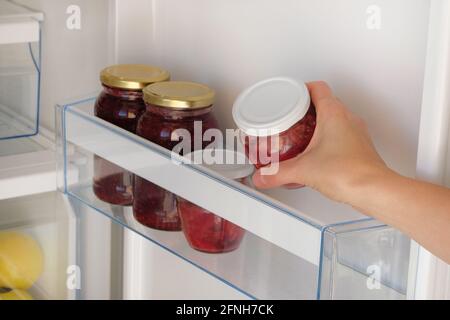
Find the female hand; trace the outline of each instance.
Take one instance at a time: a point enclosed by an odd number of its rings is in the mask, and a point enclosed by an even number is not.
[[[315,132],[310,144],[305,152],[293,159],[281,163],[277,175],[263,175],[259,170],[254,177],[255,186],[262,189],[272,188],[288,184],[299,184],[308,186],[337,201],[348,202],[346,190],[350,185],[357,184],[359,180],[364,179],[368,175],[379,174],[387,168],[375,149],[363,120],[351,113],[333,94],[326,82],[314,82],[307,84],[317,113],[317,124]]]
[[[260,170],[253,177],[255,186],[259,188],[270,188],[290,184],[302,184],[315,189],[332,199],[348,204],[360,211],[400,230],[408,235],[430,251],[450,264],[450,201],[450,189],[401,176],[388,168],[376,151],[363,121],[351,113],[334,95],[325,82],[313,82],[308,85],[317,113],[317,127],[311,142],[305,152],[295,158],[279,164],[279,172],[275,175],[262,175]]]

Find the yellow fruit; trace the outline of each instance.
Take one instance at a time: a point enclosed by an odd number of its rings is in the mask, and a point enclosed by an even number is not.
[[[3,294],[0,290],[0,301],[5,300],[33,300],[32,296],[27,292],[22,290],[17,289],[13,289],[15,290],[5,291]]]
[[[30,236],[14,232],[0,232],[0,288],[20,289],[25,290],[29,289],[37,280],[43,271],[43,254],[41,249],[37,242]]]

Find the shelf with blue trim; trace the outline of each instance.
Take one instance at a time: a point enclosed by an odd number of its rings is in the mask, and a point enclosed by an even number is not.
[[[38,135],[39,127],[40,74],[41,60],[41,23],[44,18],[43,14],[29,9],[7,0],[0,0],[0,140],[5,140],[30,137]]]
[[[383,299],[404,299],[408,293],[407,280],[409,256],[409,239],[393,229],[366,217],[346,206],[332,202],[309,188],[291,191],[279,189],[265,194],[229,180],[204,167],[189,163],[185,158],[174,155],[169,151],[100,119],[93,115],[95,98],[58,106],[59,128],[60,164],[63,173],[75,167],[80,176],[71,183],[62,175],[62,190],[72,200],[101,214],[197,267],[251,298],[262,299],[329,299],[352,298]],[[93,192],[94,156],[100,157],[149,181],[245,229],[246,235],[242,244],[237,251],[224,254],[205,254],[190,248],[182,233],[153,230],[142,225],[135,219],[131,207],[114,206],[99,200]]]

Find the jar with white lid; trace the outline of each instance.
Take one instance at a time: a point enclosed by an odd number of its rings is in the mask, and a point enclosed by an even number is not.
[[[243,91],[236,100],[233,107],[233,119],[241,131],[246,154],[257,169],[268,166],[275,162],[281,162],[295,157],[305,151],[313,136],[316,125],[316,110],[312,103],[307,86],[302,82],[288,77],[277,77],[268,79],[257,83]]]

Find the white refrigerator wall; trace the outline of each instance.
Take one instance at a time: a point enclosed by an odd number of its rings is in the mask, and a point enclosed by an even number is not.
[[[241,90],[257,80],[276,75],[288,75],[309,81],[319,79],[328,81],[340,98],[355,112],[367,120],[377,146],[384,158],[395,169],[407,175],[415,175],[417,149],[430,1],[418,0],[377,1],[355,0],[320,0],[316,1],[298,0],[185,0],[117,0],[118,24],[118,62],[134,62],[151,63],[167,68],[172,74],[174,79],[187,79],[207,83],[217,90],[218,96],[215,113],[223,127],[235,128],[231,115],[232,103]],[[374,15],[380,19],[373,24]]]

